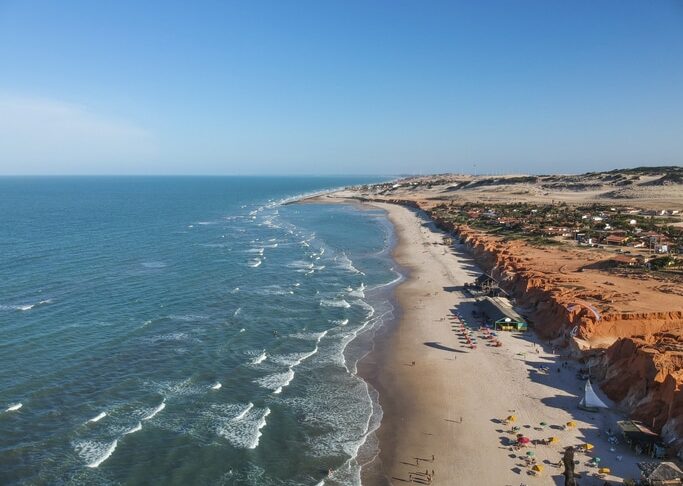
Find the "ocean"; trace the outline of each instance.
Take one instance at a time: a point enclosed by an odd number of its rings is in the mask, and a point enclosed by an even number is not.
[[[284,203],[299,195],[381,179],[342,177],[13,177],[0,179],[0,484],[335,485],[360,484],[360,468],[377,454],[374,434],[382,417],[375,390],[357,375],[356,363],[371,349],[374,330],[392,318],[391,288],[400,278],[390,255],[394,234],[382,212],[345,205]]]

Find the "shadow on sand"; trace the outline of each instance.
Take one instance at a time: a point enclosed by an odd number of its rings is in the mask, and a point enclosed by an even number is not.
[[[461,353],[463,353],[463,351],[443,345],[437,342],[424,342],[423,344],[430,347],[441,350],[446,351]]]

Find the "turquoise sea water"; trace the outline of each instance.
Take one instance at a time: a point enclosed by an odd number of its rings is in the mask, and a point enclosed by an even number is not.
[[[282,205],[282,201],[300,194],[374,180],[370,178],[322,178],[82,177],[78,178],[0,178],[0,472],[0,484],[322,484],[358,484],[360,465],[373,457],[373,432],[381,417],[374,390],[356,375],[356,362],[367,352],[373,329],[392,316],[387,292],[398,276],[389,257],[392,232],[382,213],[341,205]]]

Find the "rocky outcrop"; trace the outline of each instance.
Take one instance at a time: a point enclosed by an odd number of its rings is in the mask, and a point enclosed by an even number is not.
[[[680,387],[683,382],[683,337],[679,331],[672,333],[660,333],[617,340],[602,357],[597,369],[601,383],[602,390],[631,413],[633,417],[660,431],[667,442],[672,441],[679,448],[683,447],[683,394]]]

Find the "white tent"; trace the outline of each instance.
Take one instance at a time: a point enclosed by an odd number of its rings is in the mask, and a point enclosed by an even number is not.
[[[590,380],[587,380],[585,387],[584,396],[581,400],[579,404],[579,408],[589,411],[597,412],[601,408],[609,408],[598,396],[593,389]]]

